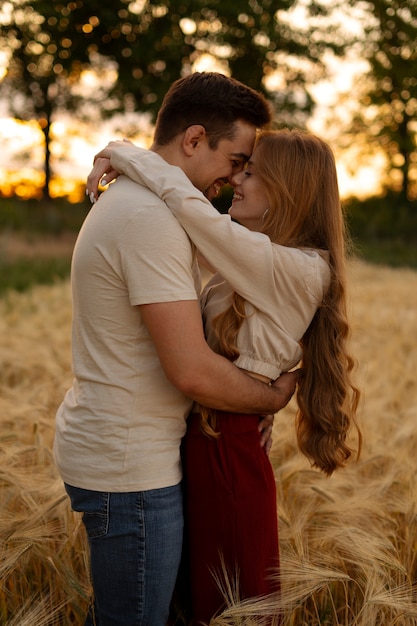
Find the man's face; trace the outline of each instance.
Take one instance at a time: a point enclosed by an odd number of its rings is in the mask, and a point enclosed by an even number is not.
[[[256,128],[252,125],[244,121],[240,120],[235,123],[236,131],[234,139],[220,140],[215,150],[210,149],[207,138],[202,146],[202,151],[199,155],[198,163],[198,167],[194,169],[194,174],[192,177],[193,184],[203,192],[209,200],[213,199],[217,194],[223,185],[229,181],[230,177],[242,170],[251,155],[256,135]]]

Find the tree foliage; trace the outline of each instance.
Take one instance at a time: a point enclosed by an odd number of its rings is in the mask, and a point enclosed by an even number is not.
[[[45,135],[46,193],[50,176],[49,163],[50,126],[55,113],[60,110],[82,111],[86,102],[93,103],[94,114],[109,115],[117,110],[148,111],[155,117],[169,84],[185,73],[191,72],[203,55],[207,54],[217,59],[231,75],[266,94],[275,103],[280,124],[303,126],[311,110],[312,101],[305,86],[307,79],[317,79],[323,70],[322,59],[326,50],[331,49],[337,54],[342,54],[345,42],[324,20],[330,9],[327,2],[316,0],[306,3],[299,0],[243,0],[236,5],[235,0],[163,0],[159,3],[143,0],[116,0],[106,3],[101,0],[5,0],[0,11],[1,28],[0,49],[10,51],[8,70],[1,86],[12,105],[12,114],[21,119],[37,119]],[[87,94],[80,86],[86,70],[93,70],[101,79],[101,87]],[[288,19],[294,9],[300,6],[304,12],[304,24]],[[277,86],[271,88],[267,80],[276,77]]]
[[[364,0],[363,4],[367,6],[369,16],[365,23],[365,37],[363,45],[363,54],[369,63],[369,72],[367,77],[366,90],[361,102],[363,106],[355,120],[354,130],[365,129],[369,144],[375,144],[383,149],[389,164],[389,184],[391,188],[398,191],[403,202],[417,197],[417,65],[417,0],[409,0],[405,2],[398,0]]]
[[[54,114],[57,110],[75,110],[82,100],[74,88],[79,82],[83,71],[89,68],[94,61],[85,46],[85,36],[82,29],[75,28],[71,19],[71,9],[59,3],[40,0],[30,3],[25,1],[5,2],[2,9],[1,48],[11,52],[6,75],[2,82],[2,95],[7,97],[11,111],[20,120],[37,120],[45,138],[45,197],[49,197],[50,163],[50,132]]]

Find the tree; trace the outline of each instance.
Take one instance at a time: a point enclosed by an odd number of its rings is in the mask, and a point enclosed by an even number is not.
[[[50,128],[55,114],[62,109],[80,111],[87,101],[95,100],[95,114],[108,115],[118,110],[150,111],[154,118],[169,84],[185,73],[191,72],[196,61],[206,54],[218,59],[231,75],[268,95],[278,109],[280,123],[304,125],[313,103],[305,86],[307,79],[318,78],[323,69],[322,60],[325,50],[332,49],[337,55],[343,52],[345,42],[323,21],[330,9],[324,0],[312,0],[307,4],[299,0],[248,0],[240,3],[237,10],[235,0],[214,0],[208,5],[205,0],[164,0],[160,3],[143,0],[114,0],[110,3],[94,0],[5,0],[0,13],[2,27],[0,42],[1,48],[10,50],[10,63],[2,87],[3,94],[7,92],[14,116],[23,119],[37,119],[45,136],[45,196],[47,196],[50,176]],[[104,87],[94,96],[83,97],[75,89],[85,72],[91,68],[101,76]],[[299,5],[310,22],[301,27],[289,16]],[[268,80],[273,75],[279,77],[279,89],[268,90]],[[340,0],[334,0],[332,11]],[[116,74],[118,80],[110,80]]]
[[[44,197],[49,199],[51,124],[57,110],[78,110],[84,99],[73,89],[79,82],[83,71],[92,67],[104,76],[108,73],[108,65],[103,67],[103,60],[91,54],[86,46],[85,33],[88,23],[74,23],[72,9],[77,3],[66,4],[44,0],[36,0],[30,3],[26,0],[4,1],[0,14],[1,32],[0,42],[1,49],[9,51],[10,57],[6,75],[1,86],[2,95],[7,97],[11,111],[18,119],[27,120],[33,119],[37,120],[45,138],[45,170]],[[95,96],[96,102],[102,102],[106,88],[96,90]],[[94,99],[90,93],[89,99]]]
[[[363,54],[369,63],[369,72],[366,77],[366,85],[364,94],[361,100],[363,107],[354,120],[354,130],[359,132],[365,129],[369,145],[375,144],[384,150],[389,166],[389,186],[398,192],[403,203],[417,197],[417,48],[417,0],[410,0],[406,3],[399,0],[365,0],[364,5],[368,7],[369,16],[365,23],[365,37],[363,45]]]
[[[237,6],[235,0],[213,0],[209,3],[204,0],[165,0],[161,3],[141,1],[133,4],[126,1],[128,9],[118,13],[119,22],[112,21],[110,29],[100,14],[100,22],[91,34],[92,45],[98,54],[115,59],[118,65],[119,79],[112,94],[130,99],[140,110],[150,111],[155,118],[168,86],[183,73],[189,73],[202,56],[209,55],[221,62],[225,71],[254,88],[263,92],[276,104],[282,122],[290,124],[297,120],[298,125],[303,125],[311,111],[312,101],[306,89],[306,79],[317,78],[324,69],[322,58],[326,50],[332,49],[336,54],[342,54],[346,44],[324,18],[342,1],[335,0],[330,10],[327,2],[312,0],[308,3],[298,0],[245,0]],[[304,8],[304,19],[310,20],[309,25],[301,27],[296,20],[289,20],[288,15],[299,5]],[[279,90],[268,90],[267,78],[276,73],[281,77]],[[136,20],[132,19],[132,10],[139,10]]]

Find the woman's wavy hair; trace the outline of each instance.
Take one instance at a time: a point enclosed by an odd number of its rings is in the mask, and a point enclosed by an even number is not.
[[[327,251],[331,274],[330,286],[310,325],[301,339],[303,375],[298,384],[297,395],[298,410],[296,419],[297,439],[300,449],[314,465],[328,475],[345,464],[353,452],[346,439],[352,426],[356,428],[358,436],[358,456],[361,448],[361,433],[355,418],[360,394],[351,377],[355,364],[348,350],[350,330],[346,302],[346,271],[347,237],[344,217],[340,200],[334,155],[329,146],[318,137],[303,131],[286,129],[278,131],[262,131],[256,140],[257,172],[264,184],[269,203],[269,210],[264,220],[262,230],[273,242],[286,246]],[[245,317],[245,301],[234,292],[231,306],[215,318],[214,323],[222,354],[233,361],[238,357],[237,336]],[[215,414],[204,411],[203,428],[206,433],[215,436]]]

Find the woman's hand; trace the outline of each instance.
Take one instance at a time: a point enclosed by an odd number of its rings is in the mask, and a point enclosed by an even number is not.
[[[258,424],[258,429],[261,434],[260,444],[264,449],[268,457],[273,443],[272,435],[272,431],[274,419],[274,415],[264,415]]]
[[[122,145],[130,142],[126,140],[121,141],[113,141],[108,143],[106,147],[96,154],[94,158],[94,165],[87,178],[86,193],[92,203],[96,202],[98,196],[99,186],[103,187],[117,178],[120,174],[111,166],[111,156],[113,147]]]
[[[303,374],[303,369],[300,368],[292,371],[283,373],[276,381],[269,383],[273,386],[280,390],[283,400],[281,409],[288,403],[296,389],[296,386]],[[272,432],[274,417],[274,415],[267,415],[262,417],[259,423],[258,429],[261,434],[261,445],[269,456],[272,445]]]

